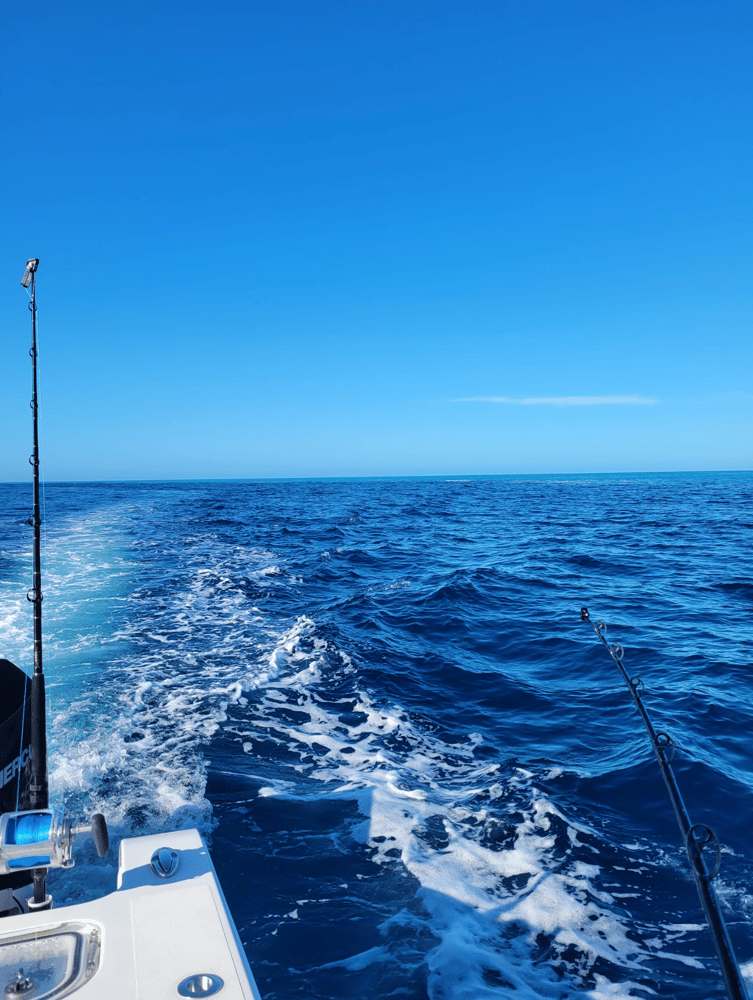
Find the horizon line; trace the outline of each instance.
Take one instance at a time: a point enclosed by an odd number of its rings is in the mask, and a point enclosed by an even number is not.
[[[350,480],[441,479],[481,479],[521,477],[568,476],[652,476],[742,474],[753,474],[753,468],[697,469],[676,469],[652,470],[642,469],[609,471],[605,470],[532,472],[528,471],[497,473],[467,473],[380,474],[362,475],[302,475],[216,477],[144,478],[49,479],[44,481],[44,485],[115,484],[122,483],[242,483],[286,481]],[[31,486],[31,480],[0,480],[0,486]]]

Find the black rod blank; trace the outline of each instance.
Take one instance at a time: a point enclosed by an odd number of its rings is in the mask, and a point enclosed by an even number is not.
[[[42,601],[40,535],[41,530],[39,438],[38,425],[37,356],[37,334],[35,284],[35,274],[39,263],[38,259],[30,259],[27,263],[22,285],[31,285],[29,308],[32,320],[32,344],[29,352],[32,359],[32,393],[31,406],[33,414],[33,451],[30,461],[33,471],[33,512],[29,522],[33,529],[33,580],[32,587],[27,596],[33,606],[34,630],[34,668],[31,691],[31,760],[30,803],[32,809],[46,809],[48,804],[47,748],[46,743],[46,706],[42,648]]]
[[[581,607],[581,620],[588,623],[602,642],[617,666],[630,692],[647,731],[676,815],[686,849],[690,866],[716,951],[729,1000],[748,1000],[748,994],[738,965],[712,881],[718,873],[721,854],[718,840],[712,830],[703,824],[692,824],[670,763],[674,755],[675,747],[667,733],[655,731],[641,696],[643,685],[640,678],[631,678],[624,667],[622,647],[616,643],[610,645],[605,638],[606,627],[603,622],[592,622],[587,607]],[[703,848],[712,841],[717,851],[710,871],[703,856]]]
[[[35,286],[35,277],[39,259],[29,259],[21,282],[22,286],[30,289],[30,309],[32,321],[32,343],[29,353],[32,360],[32,393],[31,406],[33,414],[33,451],[30,460],[33,471],[33,512],[29,522],[33,529],[33,584],[26,596],[33,606],[34,630],[34,669],[31,684],[31,750],[29,792],[31,809],[46,809],[48,805],[48,786],[45,683],[43,668],[42,636],[41,533],[39,437],[38,429],[37,324]],[[40,909],[46,908],[46,868],[35,868],[34,873],[34,904]]]

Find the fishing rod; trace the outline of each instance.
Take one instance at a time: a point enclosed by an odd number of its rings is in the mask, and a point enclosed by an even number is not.
[[[656,732],[641,697],[644,686],[640,678],[629,676],[623,664],[624,651],[619,643],[608,644],[605,636],[606,626],[601,620],[595,623],[591,620],[588,607],[581,607],[581,620],[589,624],[605,647],[618,668],[630,692],[646,728],[681,831],[692,873],[718,958],[728,997],[732,1000],[748,1000],[748,994],[742,978],[712,881],[719,872],[721,860],[721,846],[715,833],[706,824],[692,824],[678,786],[671,764],[676,747],[666,732]],[[703,848],[713,842],[715,856],[710,870],[703,856]]]
[[[32,360],[32,398],[30,403],[33,414],[33,451],[29,460],[33,470],[33,512],[27,521],[33,529],[33,580],[31,589],[27,593],[27,599],[33,604],[34,634],[34,667],[31,683],[31,745],[29,790],[31,810],[48,809],[48,791],[45,683],[43,669],[42,640],[42,601],[40,540],[41,536],[39,435],[38,430],[37,349],[37,329],[35,287],[35,276],[39,263],[39,259],[29,259],[20,285],[30,290],[29,308],[32,321],[32,343],[29,353]],[[46,868],[34,869],[34,885],[35,903],[44,904]]]
[[[45,891],[48,868],[73,867],[72,846],[78,836],[91,835],[98,854],[102,858],[108,851],[109,841],[105,818],[99,813],[92,815],[90,824],[76,822],[61,809],[49,808],[45,691],[43,664],[42,627],[40,472],[38,416],[37,334],[35,280],[39,259],[29,259],[21,283],[29,292],[32,323],[32,341],[29,353],[32,360],[33,451],[29,460],[33,470],[33,511],[27,522],[33,529],[33,580],[26,597],[33,607],[34,633],[34,666],[31,678],[8,660],[0,658],[0,829],[0,917],[51,909],[52,897]],[[19,972],[19,985],[11,984],[5,994],[31,991],[28,979],[22,979]]]

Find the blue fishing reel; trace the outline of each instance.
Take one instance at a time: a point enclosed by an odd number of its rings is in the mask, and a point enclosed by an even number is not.
[[[100,812],[93,815],[90,825],[76,825],[59,809],[47,809],[2,814],[0,818],[0,876],[30,869],[57,867],[68,868],[73,867],[72,850],[76,837],[91,835],[98,855],[104,857],[109,847],[109,838],[104,817]]]

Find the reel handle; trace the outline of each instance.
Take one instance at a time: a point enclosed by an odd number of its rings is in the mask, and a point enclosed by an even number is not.
[[[109,836],[105,818],[103,814],[99,813],[94,813],[91,819],[91,834],[98,856],[103,857],[107,854],[109,847]]]

